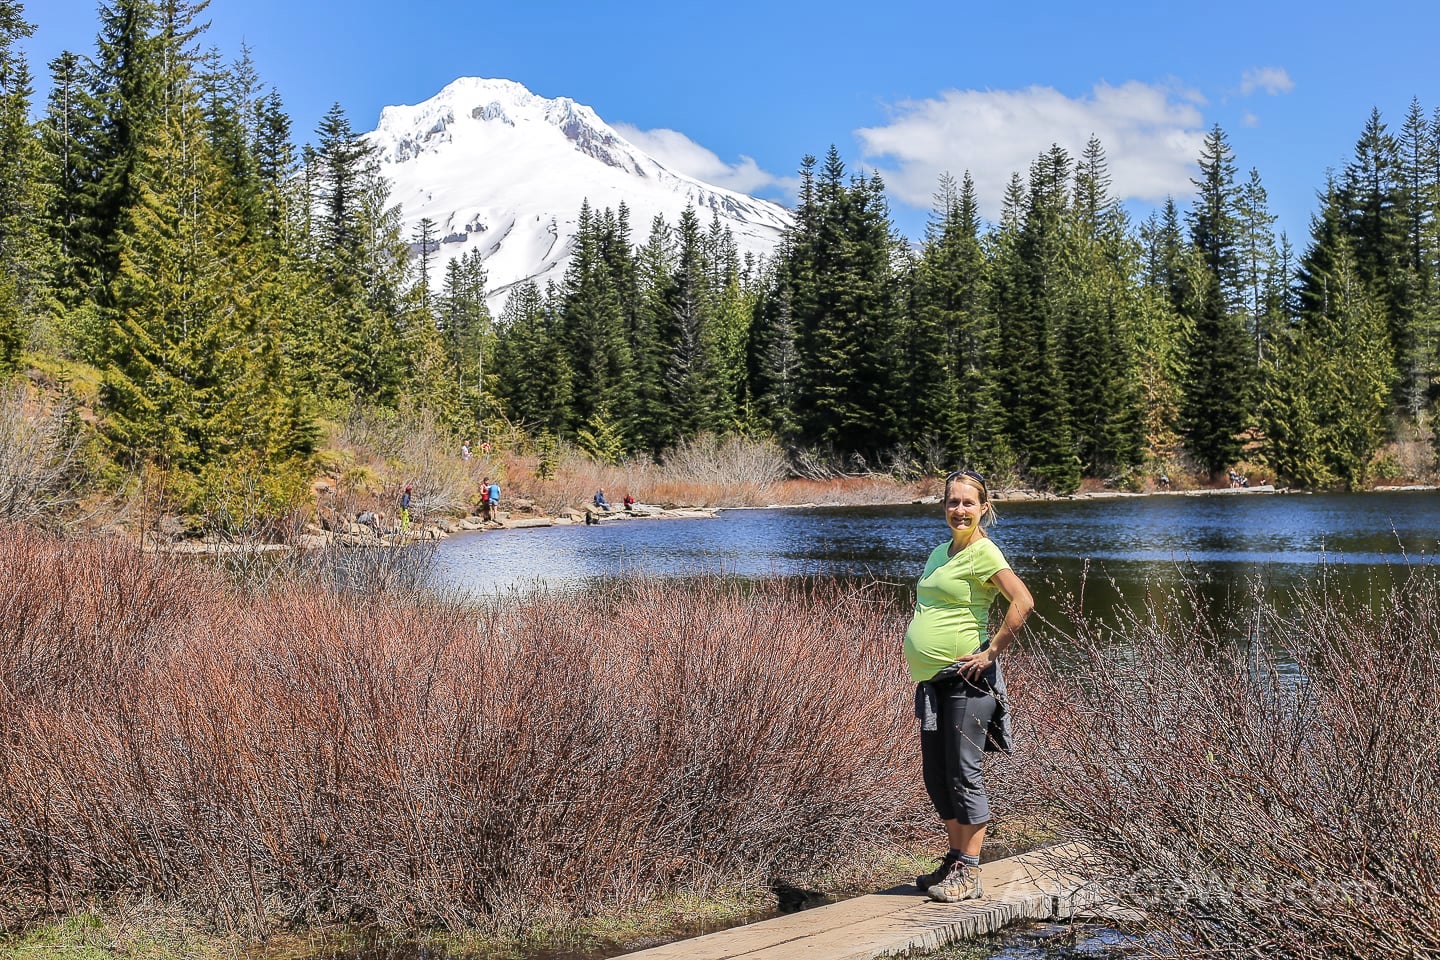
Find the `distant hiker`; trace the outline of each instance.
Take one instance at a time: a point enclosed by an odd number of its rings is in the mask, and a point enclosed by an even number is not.
[[[633,511],[636,501],[634,497],[629,493],[627,492],[623,499],[623,505],[626,512]]]
[[[916,878],[916,886],[936,901],[951,902],[982,897],[979,858],[990,813],[982,775],[982,759],[986,749],[1010,750],[1005,690],[998,656],[1012,644],[1034,606],[1031,594],[984,530],[995,514],[982,476],[972,470],[952,472],[945,484],[944,515],[952,537],[932,550],[918,583],[914,613],[904,639],[904,654],[916,691],[924,783],[932,804],[945,826],[950,848],[935,871]],[[993,637],[987,636],[989,608],[998,595],[1009,601],[1003,623]]]
[[[399,517],[400,529],[402,533],[407,532],[410,524],[410,510],[412,491],[412,487],[406,486],[401,498],[400,503]]]
[[[594,506],[603,510],[608,511],[612,508],[605,497],[603,487],[595,493],[593,500]]]
[[[489,520],[489,509],[490,493],[489,489],[490,479],[487,475],[482,481],[479,504],[482,519]]]
[[[380,532],[380,517],[376,512],[370,511],[364,511],[357,515],[356,520],[357,524],[369,527],[378,536]]]
[[[486,478],[486,483],[485,520],[490,521],[495,521],[501,492],[497,481]]]
[[[470,446],[467,439],[467,441],[462,442],[461,449],[461,456],[462,460],[467,461],[471,458],[472,455]]]
[[[1169,489],[1171,485],[1171,481],[1167,473],[1161,473],[1159,476],[1159,483],[1162,488]]]

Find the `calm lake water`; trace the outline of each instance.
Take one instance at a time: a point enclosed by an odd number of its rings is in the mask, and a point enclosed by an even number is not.
[[[1036,595],[1041,614],[1052,613],[1062,596],[1084,592],[1087,609],[1107,608],[1117,601],[1136,602],[1151,588],[1189,582],[1219,605],[1242,602],[1259,586],[1275,596],[1324,575],[1362,589],[1386,584],[1415,565],[1435,563],[1440,555],[1440,491],[1332,495],[1262,494],[998,502],[993,537]],[[916,580],[929,550],[948,535],[938,504],[722,511],[717,519],[616,521],[605,524],[460,534],[440,544],[435,560],[438,584],[471,593],[494,594],[536,586],[562,588],[641,573],[672,578],[718,573],[747,577],[822,575],[887,582],[905,590]]]

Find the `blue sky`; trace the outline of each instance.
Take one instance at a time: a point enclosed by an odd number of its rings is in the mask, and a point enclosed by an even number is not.
[[[995,214],[1008,176],[1056,141],[1077,154],[1093,131],[1107,148],[1115,190],[1140,215],[1171,194],[1186,207],[1200,140],[1218,121],[1233,145],[1242,180],[1257,167],[1282,230],[1302,249],[1326,169],[1344,166],[1373,106],[1396,131],[1413,97],[1431,114],[1440,106],[1440,73],[1431,65],[1440,17],[1434,4],[1377,0],[1361,5],[1334,2],[1076,3],[787,2],[739,0],[726,4],[514,0],[422,3],[212,0],[206,42],[232,58],[248,42],[263,79],[281,92],[299,143],[312,139],[317,121],[334,101],[343,105],[357,131],[373,129],[382,106],[426,100],[459,75],[517,80],[541,96],[575,98],[682,172],[759,195],[789,200],[800,158],[837,146],[851,171],[879,169],[887,182],[896,226],[911,238],[920,236],[939,172],[973,172],[986,214]],[[48,85],[47,62],[63,49],[91,54],[98,25],[94,0],[29,0],[25,13],[38,30],[25,46],[41,100]]]

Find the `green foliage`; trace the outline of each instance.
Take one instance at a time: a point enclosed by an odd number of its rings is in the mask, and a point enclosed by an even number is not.
[[[1249,362],[1250,344],[1241,316],[1227,310],[1219,277],[1198,257],[1187,264],[1185,309],[1187,319],[1182,346],[1184,353],[1182,424],[1188,448],[1203,468],[1213,474],[1238,461],[1242,447],[1240,436],[1249,420],[1252,398],[1253,365]]]
[[[0,275],[0,378],[14,371],[28,333],[20,307],[14,281],[8,277]]]
[[[617,465],[625,456],[626,444],[623,429],[615,422],[598,411],[591,416],[586,426],[577,431],[577,443],[589,458],[598,463],[609,465]]]
[[[1281,478],[1305,487],[1343,486],[1352,489],[1367,482],[1373,458],[1386,439],[1386,416],[1395,370],[1381,301],[1362,279],[1350,239],[1336,228],[1342,209],[1332,193],[1323,216],[1317,220],[1314,240],[1302,266],[1303,309],[1286,348],[1266,370],[1266,392],[1261,414],[1267,438],[1266,457]]]
[[[559,445],[555,436],[548,432],[543,432],[535,439],[534,446],[537,457],[537,464],[535,470],[535,478],[541,480],[554,478],[559,461]]]

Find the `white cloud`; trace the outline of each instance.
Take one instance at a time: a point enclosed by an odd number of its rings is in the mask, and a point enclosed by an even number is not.
[[[1131,82],[1118,86],[1098,84],[1089,96],[1070,98],[1047,86],[997,91],[949,90],[938,98],[897,104],[895,118],[887,125],[856,130],[865,156],[879,165],[889,189],[904,203],[923,208],[931,205],[940,174],[949,172],[959,179],[967,169],[975,183],[983,216],[996,220],[1011,174],[1026,174],[1035,158],[1056,143],[1078,158],[1093,133],[1106,151],[1114,195],[1123,200],[1155,201],[1188,194],[1204,135],[1198,103],[1203,101],[1195,92]]]
[[[1241,93],[1248,96],[1258,90],[1263,90],[1266,94],[1275,95],[1292,92],[1295,85],[1284,68],[1276,67],[1260,67],[1246,70],[1242,76]]]
[[[728,164],[712,151],[696,143],[680,132],[663,128],[646,131],[625,123],[614,123],[613,127],[626,139],[671,169],[711,184],[746,194],[753,194],[767,188],[778,188],[793,195],[798,186],[796,178],[781,178],[764,170],[750,157],[742,155],[738,163]]]
[[[1247,128],[1257,128],[1260,124],[1260,119],[1255,113],[1247,111],[1242,118],[1242,124]]]

